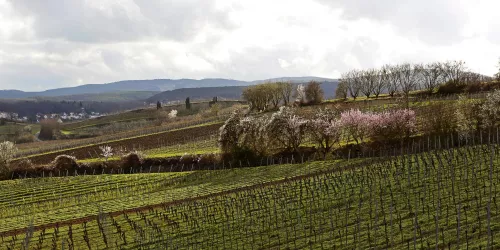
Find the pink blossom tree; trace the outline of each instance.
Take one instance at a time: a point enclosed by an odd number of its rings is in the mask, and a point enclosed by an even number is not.
[[[348,140],[352,139],[358,144],[363,142],[365,138],[370,136],[372,131],[372,126],[374,118],[373,114],[369,113],[364,113],[357,109],[353,109],[342,112],[340,116],[340,124],[345,132]]]
[[[416,116],[414,111],[409,109],[399,109],[397,110],[388,111],[381,113],[377,114],[373,114],[372,125],[373,136],[379,140],[384,141],[399,140],[408,137],[416,131]]]
[[[324,155],[324,158],[328,154],[336,143],[339,143],[342,134],[340,121],[337,118],[338,114],[337,110],[325,109],[320,109],[318,113],[316,114],[314,119],[309,120],[307,129],[310,136],[316,143],[321,151]]]

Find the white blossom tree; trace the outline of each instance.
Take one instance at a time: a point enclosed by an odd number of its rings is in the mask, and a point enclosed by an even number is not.
[[[480,108],[480,116],[482,119],[483,124],[482,125],[483,129],[491,129],[495,127],[500,120],[500,90],[497,90],[487,95],[486,100]]]
[[[239,146],[249,149],[259,155],[265,155],[268,153],[270,140],[269,139],[268,134],[265,130],[268,122],[267,116],[257,117],[250,116],[242,119],[240,121],[238,128],[239,139],[238,140]]]
[[[173,119],[177,117],[178,111],[176,110],[171,110],[168,114],[169,119]]]
[[[479,104],[480,100],[474,99],[469,99],[464,96],[459,96],[459,100],[455,105],[455,112],[454,112],[456,124],[456,130],[458,134],[461,139],[466,139],[470,138],[472,134],[477,128],[478,120],[473,118],[477,117],[476,112],[475,106],[476,108]]]
[[[295,95],[296,96],[296,100],[295,101],[301,104],[305,103],[307,102],[306,98],[305,87],[303,84],[299,84],[297,87]]]
[[[221,152],[225,153],[229,153],[234,151],[238,147],[239,133],[239,125],[242,118],[243,118],[241,112],[237,110],[233,112],[233,113],[219,130],[219,134],[218,143],[221,148]]]
[[[287,107],[281,107],[279,111],[274,113],[269,120],[266,126],[266,130],[268,133],[269,138],[275,142],[280,146],[297,153],[299,147],[303,140],[306,129],[307,124],[307,120],[297,116],[294,109]]]
[[[14,158],[18,150],[14,143],[13,143],[9,141],[5,141],[1,143],[0,144],[0,174],[6,173],[9,169],[9,166],[11,162]]]
[[[99,147],[101,151],[101,156],[103,156],[104,157],[106,162],[107,162],[109,158],[113,157],[114,153],[113,154],[113,150],[111,146],[101,146]]]

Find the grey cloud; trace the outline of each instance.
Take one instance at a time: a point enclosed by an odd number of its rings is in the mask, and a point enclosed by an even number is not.
[[[82,0],[54,1],[10,0],[11,5],[22,15],[33,17],[35,34],[40,38],[59,39],[87,43],[120,42],[127,41],[142,40],[153,37],[159,37],[170,40],[185,41],[191,38],[207,25],[211,25],[223,29],[230,29],[234,26],[227,17],[227,13],[216,10],[213,1],[207,1],[159,0],[122,2],[121,4],[115,3],[103,10],[90,6],[88,1]]]
[[[462,28],[466,22],[466,10],[462,9],[454,0],[423,0],[417,1],[407,0],[379,0],[375,1],[357,0],[316,0],[319,2],[334,8],[343,10],[343,17],[349,20],[356,20],[364,18],[389,23],[396,28],[397,32],[406,36],[417,39],[430,44],[434,44],[445,45],[460,42],[463,38],[461,34]]]
[[[44,90],[49,88],[64,87],[68,79],[62,75],[56,74],[50,70],[40,65],[28,63],[27,62],[19,63],[14,62],[14,63],[3,64],[0,68],[0,89],[21,89],[34,91],[35,90]]]

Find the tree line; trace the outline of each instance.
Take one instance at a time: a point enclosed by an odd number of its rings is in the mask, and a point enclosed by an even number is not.
[[[437,90],[444,94],[458,93],[467,90],[470,92],[476,92],[482,90],[482,82],[491,82],[493,78],[469,71],[464,61],[447,61],[445,62],[435,62],[424,64],[415,64],[407,63],[392,65],[385,65],[378,69],[354,70],[349,71],[342,74],[336,93],[337,98],[347,99],[349,96],[354,99],[363,96],[367,98],[375,97],[376,98],[385,93],[392,97],[397,94],[401,94],[407,98],[411,91],[422,91],[425,93],[430,94]]]
[[[289,106],[293,104],[315,104],[323,102],[324,93],[319,82],[315,81],[311,81],[305,86],[301,84],[295,86],[292,82],[269,82],[247,87],[243,91],[242,96],[244,100],[248,102],[251,110],[254,111],[258,111],[277,110],[281,105],[285,106]]]

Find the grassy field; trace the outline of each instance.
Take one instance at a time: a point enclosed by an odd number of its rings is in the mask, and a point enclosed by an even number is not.
[[[198,138],[207,134],[212,134],[216,132],[222,124],[221,122],[211,122],[187,127],[175,128],[161,132],[142,135],[131,137],[126,137],[122,139],[103,141],[72,148],[66,148],[59,150],[44,152],[40,154],[34,154],[21,157],[17,160],[26,158],[37,164],[46,164],[51,162],[56,157],[63,154],[75,156],[78,159],[91,159],[99,157],[100,149],[101,146],[111,146],[117,153],[120,152],[126,153],[135,150],[143,151],[144,150],[161,148],[163,145],[189,141]]]
[[[17,131],[23,131],[23,130],[26,126],[30,126],[31,127],[31,131],[33,135],[40,131],[40,125],[36,124],[32,124],[16,123],[8,123],[5,125],[0,126],[0,135],[4,134],[8,135],[13,134]]]
[[[108,125],[109,124],[119,122],[133,121],[147,119],[155,119],[157,116],[157,112],[156,108],[147,108],[143,109],[139,109],[110,115],[82,121],[78,121],[74,122],[66,123],[61,126],[61,129],[67,131],[71,131],[80,129],[84,128]]]
[[[27,225],[34,218],[24,217],[25,212],[38,216],[33,221],[34,226],[87,215],[96,215],[82,220],[38,230],[22,230],[17,232],[18,237],[4,236],[2,246],[20,249],[28,234],[32,246],[40,249],[69,247],[99,249],[111,248],[134,249],[138,248],[261,249],[334,249],[441,248],[500,248],[500,221],[497,198],[500,192],[497,188],[500,181],[499,148],[486,146],[446,150],[415,155],[407,155],[380,162],[348,165],[337,162],[317,162],[300,165],[286,165],[255,168],[165,174],[73,177],[54,180],[21,180],[5,184],[10,187],[0,189],[4,207],[1,221],[1,233]],[[48,197],[54,196],[48,205],[37,205]],[[199,196],[222,191],[229,191],[208,197]],[[196,196],[201,198],[180,200]],[[23,198],[23,193],[32,194]]]

